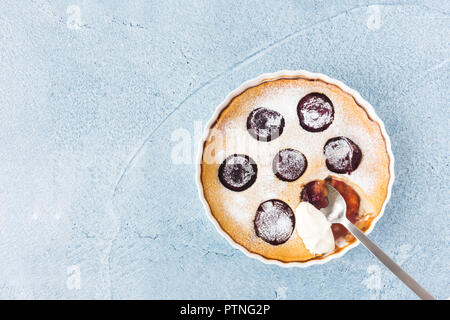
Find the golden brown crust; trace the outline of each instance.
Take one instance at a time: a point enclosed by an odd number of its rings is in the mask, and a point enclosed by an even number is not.
[[[387,195],[390,176],[389,167],[390,161],[384,138],[379,124],[370,118],[365,109],[357,104],[352,95],[343,91],[335,85],[319,80],[297,79],[281,79],[264,82],[254,87],[249,88],[233,99],[229,105],[221,112],[211,128],[208,139],[204,144],[200,178],[205,199],[209,206],[212,214],[222,229],[236,242],[251,252],[267,258],[287,262],[320,259],[308,251],[297,233],[293,232],[291,238],[283,244],[275,246],[265,242],[255,235],[253,221],[258,206],[263,201],[276,198],[286,202],[294,211],[300,200],[300,193],[303,185],[312,180],[323,179],[330,175],[341,179],[353,187],[361,197],[360,217],[363,217],[358,225],[361,229],[366,230],[381,210]],[[302,97],[311,92],[320,92],[330,98],[334,105],[335,115],[333,123],[325,131],[313,133],[300,128],[297,113],[297,103]],[[247,190],[237,192],[226,189],[218,180],[218,168],[223,160],[232,153],[244,153],[253,158],[258,166],[258,176],[255,183]],[[358,144],[362,151],[363,157],[358,169],[351,174],[336,174],[327,170],[323,153],[323,146],[328,139],[337,136],[346,136]],[[257,107],[265,107],[280,112],[285,119],[286,125],[283,134],[278,138],[269,142],[256,141],[246,130],[246,122],[248,114]],[[293,148],[302,152],[307,158],[308,166],[305,172],[298,180],[291,182],[281,181],[273,175],[271,164],[276,153],[283,148]],[[336,252],[342,249],[337,247]]]

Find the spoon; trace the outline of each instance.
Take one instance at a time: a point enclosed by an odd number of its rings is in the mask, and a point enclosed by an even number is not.
[[[346,202],[340,193],[333,187],[327,184],[328,192],[328,201],[329,203],[327,207],[320,209],[330,223],[337,223],[341,224],[345,227],[375,256],[395,275],[419,297],[424,300],[435,300],[435,298],[431,295],[418,283],[397,264],[361,231],[345,217],[346,209]]]

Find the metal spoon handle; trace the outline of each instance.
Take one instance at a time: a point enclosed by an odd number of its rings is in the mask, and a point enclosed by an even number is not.
[[[361,231],[347,219],[342,219],[340,222],[375,256],[395,275],[415,293],[419,297],[424,300],[435,300],[435,298],[430,294],[386,254],[373,242]]]

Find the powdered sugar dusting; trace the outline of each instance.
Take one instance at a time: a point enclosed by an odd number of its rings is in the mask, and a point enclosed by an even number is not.
[[[247,101],[246,109],[249,110],[247,114],[243,113],[240,117],[233,118],[223,123],[226,134],[226,141],[227,155],[235,152],[247,154],[254,159],[258,166],[258,177],[252,189],[256,189],[260,198],[267,198],[271,197],[283,199],[285,190],[295,187],[292,183],[280,181],[275,177],[272,168],[272,161],[279,151],[286,148],[292,148],[302,153],[310,166],[315,167],[316,172],[312,176],[307,168],[306,173],[296,181],[295,185],[322,178],[332,174],[345,177],[351,181],[355,181],[365,192],[373,192],[377,182],[375,178],[376,170],[367,170],[362,167],[375,165],[378,161],[377,155],[372,152],[374,146],[372,142],[373,138],[364,123],[359,123],[353,117],[349,118],[343,111],[343,105],[339,99],[333,99],[332,95],[325,92],[333,102],[335,111],[333,123],[323,132],[309,132],[300,127],[297,111],[297,106],[301,98],[307,95],[312,89],[294,86],[273,87],[265,91],[263,95],[258,96],[251,100]],[[350,175],[330,172],[325,165],[326,159],[323,148],[327,140],[338,136],[344,136],[348,137],[357,143],[361,149],[363,156],[360,167]],[[242,129],[246,126],[247,116],[251,111],[261,107],[277,111],[285,118],[285,126],[283,134],[271,142],[257,141]],[[340,148],[335,153],[336,157],[345,156],[348,149]],[[254,214],[253,208],[248,214]]]
[[[279,199],[291,208],[295,208],[299,204],[302,186],[312,180],[323,179],[330,175],[342,178],[357,189],[362,197],[361,208],[370,208],[377,211],[365,211],[378,213],[384,200],[379,200],[379,190],[389,179],[389,160],[381,131],[376,123],[368,118],[364,110],[355,105],[355,101],[345,93],[320,81],[314,82],[302,82],[302,80],[275,82],[254,94],[254,92],[243,99],[235,99],[231,109],[220,118],[215,128],[227,136],[211,147],[226,151],[217,158],[227,157],[232,154],[245,154],[252,158],[258,166],[257,179],[251,187],[241,192],[234,192],[214,183],[210,189],[205,191],[206,200],[222,204],[219,210],[224,210],[219,213],[212,207],[213,213],[219,221],[223,219],[233,221],[232,230],[224,228],[237,242],[258,253],[269,249],[269,244],[262,245],[255,234],[254,222],[259,206],[269,199]],[[331,101],[334,107],[334,119],[327,129],[318,133],[306,130],[300,125],[297,107],[301,99],[312,92],[325,94]],[[327,156],[324,152],[324,147],[327,141],[336,137],[346,137],[359,146],[362,156],[359,166],[351,174],[331,172],[326,165]],[[285,126],[282,135],[271,141],[258,141],[250,135],[247,129],[247,119],[250,113],[257,108],[265,108],[276,111],[285,119]],[[297,180],[290,182],[281,180],[275,176],[272,166],[274,158],[280,150],[289,148],[300,151],[305,157],[308,165],[305,171]],[[285,236],[289,220],[285,218],[271,225],[261,226],[261,233],[272,241],[277,232]],[[347,158],[350,163],[353,159],[344,145],[341,150],[335,150],[332,157]],[[213,171],[207,181],[216,179],[217,171]],[[289,238],[298,237],[294,232]],[[311,118],[320,117],[311,113]],[[272,248],[281,249],[284,245]],[[283,255],[291,255],[287,253],[283,251]],[[298,256],[293,251],[292,256]]]
[[[326,162],[328,169],[334,172],[339,173],[350,173],[356,170],[361,160],[361,152],[359,148],[353,141],[348,138],[344,137],[336,137],[328,140],[324,148],[325,158],[326,156]]]
[[[287,204],[278,200],[270,200],[263,203],[259,206],[257,214],[255,218],[255,228],[257,235],[265,241],[274,244],[280,244],[286,242],[290,237],[294,228],[294,214]]]
[[[302,153],[296,150],[292,149],[284,149],[279,152],[275,157],[273,161],[273,169],[276,176],[282,180],[287,181],[293,181],[300,177],[303,173],[306,168],[307,164],[306,159]]]
[[[276,111],[261,107],[256,109],[251,112],[247,119],[247,128],[249,132],[252,136],[258,140],[265,141],[270,141],[277,138],[282,134],[284,126],[285,121],[282,115]]]
[[[332,123],[334,116],[334,110],[333,106],[331,102],[325,95],[317,93],[311,93],[301,99],[298,105],[298,111],[302,127],[306,130],[315,132],[324,130]]]
[[[330,162],[336,165],[340,165],[339,164],[338,162],[342,159],[346,161],[344,165],[343,166],[347,165],[351,160],[352,153],[351,151],[351,147],[348,142],[347,139],[344,139],[333,142],[329,147],[330,148],[325,148],[325,156],[330,159]]]

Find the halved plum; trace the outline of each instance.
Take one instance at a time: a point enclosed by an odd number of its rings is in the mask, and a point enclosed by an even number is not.
[[[314,92],[306,95],[299,102],[297,108],[297,112],[299,119],[301,127],[306,130],[310,132],[318,132],[326,130],[332,123],[334,119],[334,108],[333,104],[329,98],[325,95],[321,93]]]
[[[242,191],[248,189],[256,181],[257,173],[257,166],[254,160],[247,155],[239,154],[233,154],[225,159],[220,166],[218,172],[218,176],[221,183],[227,188],[233,191]]]
[[[252,136],[259,141],[263,141],[268,142],[273,140],[280,136],[282,133],[285,125],[285,121],[282,115],[277,111],[261,107],[252,111],[249,115],[247,119],[247,129],[251,136]]]
[[[329,139],[326,143],[324,147],[324,154],[326,158],[326,165],[329,170],[336,173],[345,174],[345,173],[349,174],[358,168],[362,158],[362,154],[361,150],[357,144],[347,137],[340,136]]]
[[[299,151],[289,148],[279,151],[273,160],[272,167],[274,173],[280,180],[289,182],[297,180],[305,171],[307,167],[307,160],[303,153]]]
[[[310,182],[306,184],[302,190],[301,195],[301,200],[308,202],[314,205],[318,209],[324,208],[328,206],[328,190],[325,185],[325,181],[320,180],[316,180]]]
[[[271,199],[273,200],[268,200],[260,204],[257,210],[254,222],[254,227],[256,235],[264,241],[273,245],[279,245],[288,241],[295,227],[295,215],[289,205],[282,201],[277,199]]]

